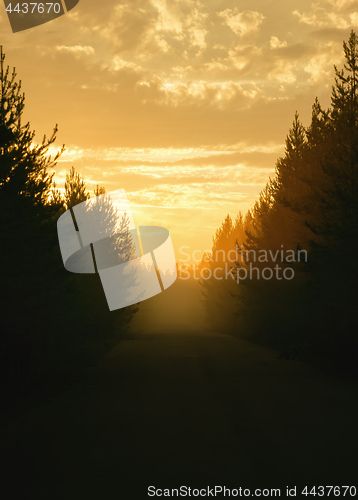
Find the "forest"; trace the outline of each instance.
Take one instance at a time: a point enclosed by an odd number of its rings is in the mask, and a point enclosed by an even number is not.
[[[98,274],[77,274],[66,271],[62,262],[57,233],[57,221],[61,214],[78,204],[91,198],[84,181],[73,167],[66,176],[65,191],[61,194],[55,183],[53,169],[64,150],[64,145],[53,158],[48,154],[49,148],[56,140],[57,124],[49,138],[45,136],[40,144],[36,144],[34,131],[22,119],[25,97],[21,90],[21,80],[17,81],[15,67],[11,73],[9,66],[5,66],[5,55],[1,46],[0,56],[0,204],[1,260],[2,264],[0,361],[3,397],[10,402],[13,395],[22,391],[26,392],[47,383],[58,375],[94,362],[123,336],[138,308],[133,306],[108,313],[108,307]],[[98,186],[92,195],[105,194],[105,188]]]
[[[345,61],[342,70],[334,66],[335,77],[331,95],[331,106],[324,110],[317,97],[312,107],[311,123],[307,126],[302,125],[297,111],[285,142],[285,154],[276,161],[275,174],[268,182],[253,207],[244,215],[240,212],[234,221],[228,214],[214,236],[211,255],[205,254],[198,266],[203,272],[202,286],[208,318],[218,328],[279,350],[282,358],[319,359],[334,360],[338,365],[357,369],[357,326],[356,311],[358,295],[358,264],[357,260],[358,242],[358,37],[352,29],[348,42],[343,42]],[[232,279],[222,279],[223,263],[232,261]],[[287,279],[273,272],[278,263]],[[277,258],[258,258],[268,252]],[[229,253],[234,251],[236,258],[230,259]]]
[[[343,70],[336,67],[330,107],[324,110],[317,98],[313,104],[311,122],[307,127],[302,124],[297,111],[286,139],[285,155],[277,160],[274,174],[252,208],[245,215],[240,212],[234,221],[228,214],[214,236],[211,255],[205,252],[198,267],[204,277],[200,281],[207,316],[213,329],[247,339],[278,350],[282,358],[327,359],[354,370],[357,365],[357,323],[356,318],[358,266],[357,262],[358,238],[358,36],[352,31],[348,41],[343,43],[345,62]],[[56,142],[57,124],[51,135],[38,144],[34,141],[35,133],[22,119],[25,101],[15,69],[11,73],[1,46],[0,73],[0,204],[1,260],[2,264],[0,362],[4,391],[10,399],[13,387],[25,387],[82,364],[96,360],[124,336],[139,307],[131,306],[109,313],[98,274],[77,274],[67,272],[63,266],[57,236],[56,223],[61,214],[91,197],[84,180],[72,167],[66,178],[64,194],[60,192],[54,179],[54,168],[64,149],[64,145],[53,158],[48,149]],[[97,186],[94,196],[105,193],[105,188]]]

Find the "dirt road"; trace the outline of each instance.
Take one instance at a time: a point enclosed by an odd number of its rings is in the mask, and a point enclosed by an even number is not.
[[[277,359],[277,353],[208,329],[194,327],[177,321],[170,323],[150,321],[150,307],[132,328],[132,338],[122,341],[94,367],[87,370],[82,380],[69,389],[18,416],[4,431],[2,446],[6,458],[2,485],[11,488],[4,498],[49,499],[114,499],[137,500],[148,499],[148,486],[158,488],[201,487],[253,488],[282,488],[280,497],[286,497],[285,487],[332,485],[351,485],[357,482],[357,455],[358,419],[357,388],[355,384],[334,378],[298,362]],[[139,321],[147,322],[147,329]]]

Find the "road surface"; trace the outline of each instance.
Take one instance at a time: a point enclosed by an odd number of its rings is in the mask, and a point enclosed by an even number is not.
[[[251,493],[258,488],[281,488],[281,497],[286,497],[285,486],[294,487],[330,485],[336,486],[357,484],[357,441],[358,429],[357,387],[355,383],[335,378],[297,361],[280,360],[275,352],[199,325],[201,320],[185,323],[185,313],[160,319],[151,306],[156,302],[152,300],[132,328],[130,337],[122,341],[101,359],[98,365],[85,370],[83,377],[66,390],[21,413],[3,429],[2,446],[6,459],[3,473],[2,488],[10,488],[3,499],[109,499],[140,500],[154,497],[147,496],[149,485],[162,490],[185,486],[193,489],[220,486],[233,489],[250,488]]]

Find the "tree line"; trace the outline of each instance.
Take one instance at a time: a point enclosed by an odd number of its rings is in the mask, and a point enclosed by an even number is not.
[[[4,389],[23,384],[29,380],[39,380],[53,373],[59,373],[83,361],[95,359],[125,332],[138,307],[132,306],[120,310],[109,312],[98,274],[76,274],[66,271],[63,265],[57,237],[57,220],[63,212],[90,198],[85,182],[72,166],[67,176],[63,195],[56,186],[53,169],[64,150],[64,145],[53,158],[49,153],[49,148],[56,142],[57,124],[49,137],[44,136],[40,144],[34,143],[35,132],[22,120],[25,100],[15,69],[11,73],[9,66],[5,66],[5,55],[1,46],[0,53],[0,222],[1,244],[0,249],[2,272],[1,305],[0,366]],[[122,244],[128,254],[132,253],[133,241],[127,241]],[[105,194],[105,189],[98,185],[93,195]],[[122,220],[122,234],[129,235],[125,228]]]
[[[345,61],[343,69],[336,68],[330,108],[324,110],[317,97],[312,107],[311,123],[307,128],[301,123],[297,111],[287,137],[284,156],[277,159],[274,176],[268,182],[251,210],[244,216],[240,212],[234,222],[228,214],[213,238],[212,255],[219,249],[224,257],[232,248],[237,250],[233,271],[235,277],[242,277],[254,267],[258,269],[247,279],[219,280],[212,278],[202,280],[207,311],[211,321],[216,321],[218,327],[279,348],[283,357],[299,357],[322,356],[355,366],[357,361],[357,321],[356,316],[358,272],[358,38],[352,29],[348,42],[343,42]],[[293,269],[294,279],[278,279],[275,274],[267,279],[278,262],[283,270]],[[274,262],[249,258],[262,251],[278,252],[279,259]],[[200,266],[213,270],[223,266],[219,259],[210,260],[204,255]],[[298,256],[303,249],[308,253],[305,259],[289,259],[280,257],[290,252]]]

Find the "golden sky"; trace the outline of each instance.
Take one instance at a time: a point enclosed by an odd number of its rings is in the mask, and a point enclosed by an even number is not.
[[[351,28],[358,29],[358,0],[299,1],[285,0],[205,0],[134,0],[119,2],[115,0],[82,0],[70,13],[46,24],[23,32],[12,34],[3,1],[0,5],[0,39],[10,68],[15,66],[26,96],[24,117],[36,132],[36,139],[40,142],[44,133],[50,135],[55,124],[59,125],[58,148],[64,143],[67,149],[56,167],[56,179],[61,187],[72,164],[85,179],[91,192],[98,183],[109,191],[125,188],[136,224],[161,225],[170,230],[178,259],[182,258],[178,247],[190,246],[190,251],[210,249],[212,236],[228,212],[233,217],[251,207],[274,171],[276,159],[283,154],[285,138],[297,109],[304,125],[309,125],[312,104],[317,95],[326,108],[329,104],[334,75],[333,63],[341,67],[343,60],[342,41],[348,39]]]

